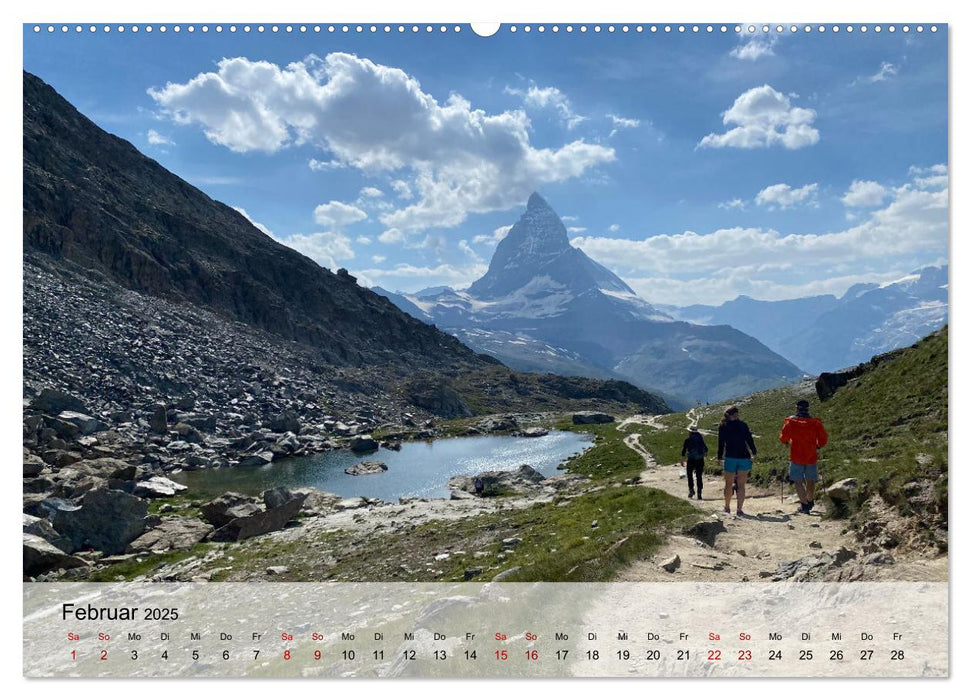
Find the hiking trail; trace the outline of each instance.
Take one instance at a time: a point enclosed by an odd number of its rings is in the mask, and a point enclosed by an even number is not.
[[[798,501],[793,487],[758,488],[749,484],[743,508],[747,516],[735,517],[736,502],[733,495],[731,516],[723,513],[723,477],[704,475],[703,500],[690,499],[690,503],[707,516],[695,534],[673,534],[652,559],[639,561],[620,571],[614,581],[690,581],[713,582],[770,581],[782,564],[827,553],[835,554],[843,548],[857,552],[859,556],[846,562],[843,566],[859,565],[864,556],[859,542],[844,520],[824,519],[825,507],[819,497],[811,515],[797,514]],[[650,442],[647,431],[665,429],[655,416],[634,415],[617,425],[622,432],[641,427],[648,430],[628,433],[623,442],[644,458],[645,469],[641,475],[641,485],[662,490],[678,498],[687,499],[689,486],[680,464],[660,465],[643,442]],[[894,551],[892,564],[865,567],[864,580],[947,580],[947,557],[926,559]],[[659,565],[677,554],[681,561],[680,567],[670,574]],[[694,410],[688,412],[686,427],[695,421]],[[709,443],[710,454],[715,453],[715,446]]]

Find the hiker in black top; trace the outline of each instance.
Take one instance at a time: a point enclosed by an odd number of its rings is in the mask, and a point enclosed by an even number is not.
[[[739,419],[739,409],[735,406],[731,406],[726,411],[719,427],[718,446],[718,463],[723,466],[723,473],[725,481],[724,496],[725,500],[724,513],[730,513],[730,505],[733,487],[737,496],[737,515],[745,517],[743,506],[745,498],[745,486],[752,468],[752,459],[757,452],[751,432],[747,424]]]
[[[685,467],[685,459],[687,455],[687,464],[686,469],[689,491],[689,498],[693,498],[697,492],[697,500],[702,500],[702,478],[705,456],[708,452],[708,448],[696,425],[690,425],[689,433],[683,444],[681,466]]]

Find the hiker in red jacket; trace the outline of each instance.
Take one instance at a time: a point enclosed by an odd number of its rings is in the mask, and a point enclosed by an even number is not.
[[[818,450],[827,444],[828,436],[820,419],[810,416],[808,400],[799,400],[796,405],[796,414],[786,418],[779,438],[781,442],[790,446],[789,480],[794,482],[800,502],[799,513],[809,514],[814,506],[815,485],[818,480]]]

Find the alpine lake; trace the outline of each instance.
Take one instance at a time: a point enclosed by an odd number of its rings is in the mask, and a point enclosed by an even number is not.
[[[257,496],[264,490],[280,486],[291,488],[312,487],[344,497],[362,496],[392,503],[405,496],[446,499],[451,493],[447,485],[450,478],[461,475],[472,475],[487,471],[513,470],[526,463],[546,476],[555,475],[558,465],[592,445],[592,436],[568,431],[551,431],[543,437],[502,436],[498,435],[463,437],[402,443],[400,450],[381,449],[364,454],[356,454],[348,450],[334,450],[310,456],[284,459],[259,467],[230,467],[179,472],[171,475],[173,479],[188,486],[191,493],[214,494],[232,491]],[[387,465],[387,472],[354,476],[343,471],[364,461],[378,461]]]

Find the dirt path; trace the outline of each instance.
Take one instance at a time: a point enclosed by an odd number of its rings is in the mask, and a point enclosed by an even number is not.
[[[788,486],[783,496],[778,488],[768,490],[748,486],[744,507],[746,517],[723,514],[723,478],[706,476],[702,500],[690,500],[693,505],[707,515],[701,539],[688,535],[673,535],[652,560],[639,561],[619,573],[616,581],[691,581],[724,582],[769,580],[780,564],[825,553],[833,554],[844,548],[860,553],[860,544],[842,521],[824,519],[825,508],[819,501],[810,515],[797,514],[798,500]],[[625,443],[643,457],[646,468],[641,477],[642,485],[659,489],[679,498],[687,498],[688,485],[680,465],[659,465],[641,441],[642,433],[632,432],[625,439]],[[867,568],[867,580],[947,580],[947,557],[928,560],[899,555],[892,564]],[[620,423],[620,429],[641,425],[649,428],[660,428],[654,417],[634,416]],[[672,574],[659,566],[675,555],[681,559],[680,567]],[[731,508],[734,514],[736,505],[734,496]]]

